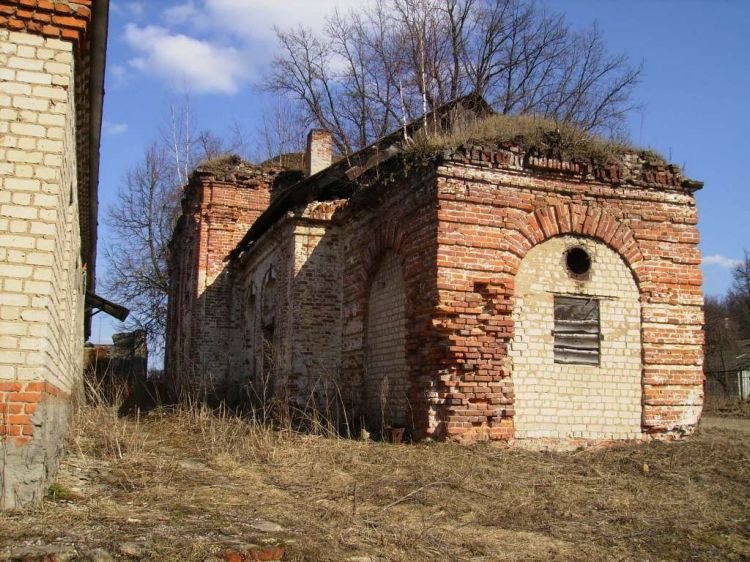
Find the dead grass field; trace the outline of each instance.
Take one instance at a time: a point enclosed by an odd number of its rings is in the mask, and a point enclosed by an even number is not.
[[[117,545],[124,541],[143,540],[148,560],[211,560],[236,542],[284,541],[287,560],[640,560],[750,560],[750,433],[710,428],[684,442],[618,446],[613,448],[562,453],[537,452],[483,445],[469,447],[447,444],[394,445],[274,431],[237,419],[200,410],[152,414],[138,419],[117,417],[113,408],[83,408],[78,417],[52,498],[35,510],[0,515],[0,548],[23,544],[69,544],[80,551],[100,547],[119,557]],[[280,524],[284,530],[274,530],[268,521]]]
[[[707,397],[704,409],[704,414],[716,417],[741,418],[750,420],[750,401],[746,400],[742,400],[725,398]]]

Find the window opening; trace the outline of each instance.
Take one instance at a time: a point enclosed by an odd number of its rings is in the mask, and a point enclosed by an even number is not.
[[[566,266],[570,272],[576,275],[583,275],[589,272],[591,265],[591,258],[586,250],[580,247],[574,247],[567,251],[566,256]]]
[[[554,359],[555,363],[599,365],[600,361],[600,342],[601,338],[600,325],[599,300],[593,298],[579,297],[555,296],[554,303]]]

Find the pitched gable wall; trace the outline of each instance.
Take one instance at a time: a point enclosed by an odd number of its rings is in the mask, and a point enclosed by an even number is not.
[[[640,341],[642,346],[642,435],[670,436],[693,432],[702,408],[702,302],[700,261],[695,200],[692,194],[677,185],[625,185],[611,181],[586,181],[554,169],[540,171],[514,170],[486,164],[493,159],[480,154],[478,159],[441,166],[438,191],[440,225],[438,266],[439,308],[447,341],[444,363],[451,366],[442,373],[438,407],[444,412],[446,433],[466,437],[510,438],[514,436],[515,384],[509,346],[515,332],[513,313],[518,292],[516,273],[530,250],[544,241],[565,234],[589,238],[607,245],[624,260],[637,282],[641,307]]]

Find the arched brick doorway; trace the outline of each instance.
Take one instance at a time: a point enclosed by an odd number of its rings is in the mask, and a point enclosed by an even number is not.
[[[515,279],[514,334],[510,352],[513,363],[512,376],[515,395],[515,427],[517,438],[537,438],[632,439],[640,437],[642,425],[642,388],[641,313],[638,287],[629,268],[620,255],[598,240],[580,236],[566,235],[552,238],[533,247],[523,259]]]
[[[382,257],[370,281],[366,329],[365,386],[365,412],[370,430],[380,433],[389,426],[406,426],[408,405],[407,395],[408,387],[408,371],[405,346],[406,340],[406,301],[404,280],[400,262],[396,253],[388,250]]]

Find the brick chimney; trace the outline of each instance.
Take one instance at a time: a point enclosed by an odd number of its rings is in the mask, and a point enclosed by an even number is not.
[[[331,132],[321,129],[313,129],[308,133],[305,157],[305,172],[308,177],[328,167],[332,164],[332,136]]]

